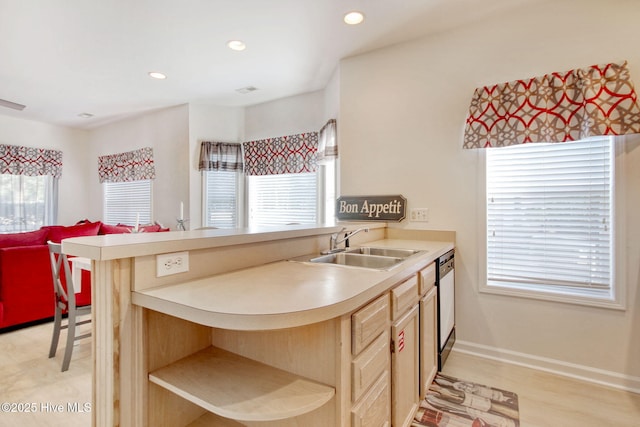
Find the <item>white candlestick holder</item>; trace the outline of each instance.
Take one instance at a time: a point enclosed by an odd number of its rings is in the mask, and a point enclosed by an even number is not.
[[[188,219],[177,219],[177,230],[184,231],[186,231],[186,222],[188,222]]]

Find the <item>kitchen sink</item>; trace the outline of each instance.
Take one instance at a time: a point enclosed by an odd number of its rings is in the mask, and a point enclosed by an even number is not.
[[[388,269],[398,264],[404,260],[403,258],[388,256],[369,255],[354,253],[340,252],[316,257],[309,260],[309,262],[315,263],[332,264],[349,266],[376,269]]]
[[[417,250],[407,249],[386,248],[374,247],[360,247],[358,248],[350,249],[346,252],[352,254],[357,254],[372,255],[389,257],[402,258],[406,258],[417,253],[422,251]]]
[[[304,262],[308,262],[318,264],[329,264],[381,270],[389,270],[406,260],[407,258],[425,251],[419,250],[378,247],[358,247],[341,250],[327,254],[312,256],[308,255],[295,258],[289,261]]]

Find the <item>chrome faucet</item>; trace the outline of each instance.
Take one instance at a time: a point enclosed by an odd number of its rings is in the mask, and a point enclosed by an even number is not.
[[[330,247],[328,253],[330,253],[342,251],[349,247],[349,238],[362,231],[367,232],[369,231],[369,228],[360,228],[351,232],[345,233],[341,239],[339,236],[342,232],[346,231],[346,227],[343,227],[342,230],[337,233],[334,233],[330,238]],[[345,249],[340,249],[336,246],[343,242],[345,243]]]

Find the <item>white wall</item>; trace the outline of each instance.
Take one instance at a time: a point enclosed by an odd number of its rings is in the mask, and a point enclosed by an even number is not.
[[[323,125],[330,119],[336,119],[339,117],[340,109],[340,67],[338,66],[332,75],[327,85],[324,90],[324,116]]]
[[[319,131],[326,121],[324,107],[325,103],[323,90],[285,98],[245,108],[244,141],[249,141],[296,134],[313,131]]]
[[[59,197],[58,224],[72,224],[82,219],[87,218],[91,219],[91,213],[87,202],[89,191],[85,184],[89,173],[89,166],[86,161],[88,133],[83,131],[0,115],[0,144],[24,146],[59,150],[63,151],[63,169],[59,184]]]
[[[205,140],[227,142],[240,142],[256,139],[288,135],[320,129],[325,121],[325,91],[318,91],[245,108],[216,106],[200,104],[183,105],[154,112],[101,127],[90,132],[89,139],[91,147],[87,155],[91,164],[97,164],[97,156],[127,151],[148,146],[153,147],[157,178],[154,182],[154,206],[155,220],[174,229],[179,211],[179,204],[183,201],[188,230],[202,227],[202,184],[198,164],[201,142]],[[90,218],[102,218],[102,188],[97,181],[97,168],[94,176],[90,174]]]
[[[90,190],[90,209],[92,219],[102,219],[102,187],[98,180],[97,164],[99,156],[124,152],[152,146],[156,171],[156,178],[153,183],[153,204],[154,220],[175,230],[180,201],[189,201],[189,108],[186,104],[149,113],[139,117],[129,119],[106,125],[92,131],[89,136],[90,148],[85,161],[93,168],[88,183]]]
[[[344,60],[340,69],[341,97],[339,126],[341,161],[341,194],[404,194],[410,207],[429,207],[429,228],[457,231],[457,320],[459,340],[476,345],[512,351],[512,355],[534,364],[548,357],[555,368],[579,365],[578,373],[588,375],[591,368],[622,374],[625,380],[634,375],[635,386],[640,385],[640,297],[638,281],[640,242],[640,223],[634,220],[640,207],[640,197],[637,187],[640,177],[640,150],[638,141],[629,143],[625,159],[628,173],[626,209],[627,253],[621,255],[627,262],[628,310],[619,311],[478,293],[478,233],[482,232],[477,223],[478,207],[484,198],[478,191],[478,150],[462,150],[464,122],[474,88],[602,63],[615,62],[626,59],[636,84],[640,83],[640,51],[637,46],[640,35],[640,1],[560,0],[546,3],[544,8],[528,8],[521,12],[494,16],[492,21],[474,25]],[[421,224],[405,223],[399,227],[421,228]]]

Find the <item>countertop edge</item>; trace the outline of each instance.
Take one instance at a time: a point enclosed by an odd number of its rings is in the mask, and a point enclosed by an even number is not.
[[[186,231],[176,231],[149,233],[114,234],[68,238],[63,240],[62,245],[63,252],[70,255],[87,257],[94,260],[103,261],[125,258],[152,255],[162,253],[203,249],[237,245],[258,243],[286,239],[327,235],[340,231],[344,227],[351,229],[363,226],[373,229],[385,228],[387,223],[357,223],[353,223],[310,227],[306,225],[293,225],[278,227],[246,228],[234,229],[201,229]]]
[[[132,292],[132,302],[136,305],[210,327],[234,330],[265,330],[291,328],[317,323],[339,317],[354,311],[389,290],[395,285],[416,273],[422,268],[448,251],[454,248],[454,242],[433,242],[415,241],[416,246],[423,246],[427,243],[434,244],[439,249],[405,261],[394,270],[380,273],[379,280],[362,291],[347,298],[334,301],[330,304],[322,305],[308,309],[302,310],[281,311],[277,313],[235,313],[214,311],[188,305],[166,298],[162,298],[148,294],[154,290]],[[376,243],[393,247],[384,240]],[[190,286],[188,281],[187,283],[173,286]],[[269,294],[273,298],[278,298],[278,294]],[[352,269],[354,276],[359,269]],[[211,276],[212,280],[222,275]],[[263,266],[258,266],[251,269],[259,269]],[[284,263],[282,268],[287,268]],[[326,266],[330,268],[336,266]]]

